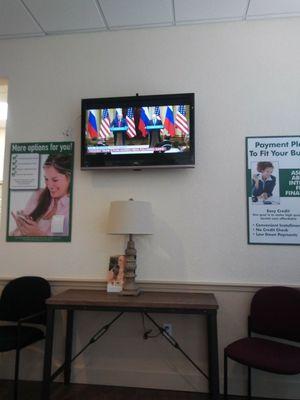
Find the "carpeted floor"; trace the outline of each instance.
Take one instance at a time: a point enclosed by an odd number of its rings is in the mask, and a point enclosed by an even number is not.
[[[51,386],[51,400],[170,400],[209,400],[209,395],[196,393],[149,389],[118,387],[77,384],[71,384],[67,386],[61,383],[53,383]],[[41,383],[37,382],[21,381],[19,385],[19,400],[41,400]],[[13,381],[0,381],[0,400],[13,400]],[[232,396],[228,396],[228,400],[246,400],[246,397]],[[220,400],[222,400],[224,396],[220,396]]]

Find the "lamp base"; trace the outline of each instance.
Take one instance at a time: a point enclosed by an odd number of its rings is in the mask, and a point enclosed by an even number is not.
[[[132,239],[132,235],[130,234],[126,249],[125,251],[126,261],[124,273],[124,280],[123,289],[120,294],[126,296],[137,296],[140,294],[140,290],[137,286],[135,281],[136,271],[136,251],[134,242]]]

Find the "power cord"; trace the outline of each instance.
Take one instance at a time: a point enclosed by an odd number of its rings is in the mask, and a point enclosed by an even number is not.
[[[153,331],[152,329],[148,329],[146,328],[145,319],[144,313],[141,313],[142,318],[143,332],[143,339],[145,340],[155,338],[161,335],[163,333],[159,330],[158,329],[158,333],[154,334],[151,335],[152,331]]]

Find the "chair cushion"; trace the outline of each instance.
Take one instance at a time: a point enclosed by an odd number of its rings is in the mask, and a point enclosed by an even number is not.
[[[240,363],[251,367],[270,372],[281,374],[296,374],[300,373],[300,347],[298,347],[266,339],[254,337],[236,340],[225,348],[225,353],[230,358]]]
[[[17,326],[12,326],[8,325],[6,326],[0,326],[0,352],[10,351],[11,350],[16,349],[17,345]],[[35,342],[44,338],[44,334],[43,331],[37,328],[29,326],[22,326],[20,330],[20,348],[25,347]]]

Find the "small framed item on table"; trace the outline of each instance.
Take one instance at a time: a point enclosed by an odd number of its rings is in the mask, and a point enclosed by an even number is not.
[[[126,259],[125,255],[114,255],[116,256],[111,256],[109,262],[109,269],[107,277],[107,292],[120,292],[123,290],[124,278],[124,271],[126,263]]]

